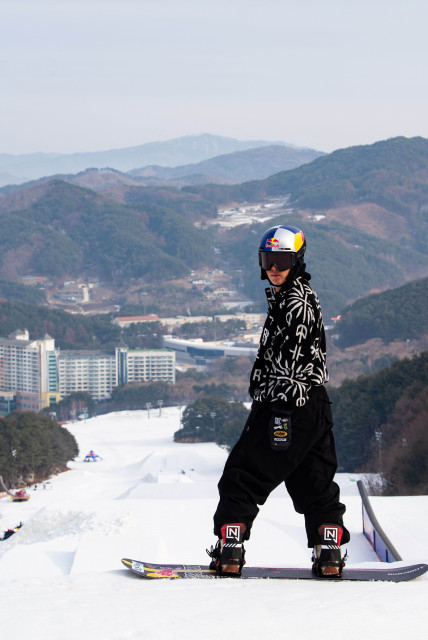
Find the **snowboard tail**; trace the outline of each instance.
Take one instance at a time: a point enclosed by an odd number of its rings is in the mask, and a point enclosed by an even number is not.
[[[240,576],[232,577],[236,579],[309,579],[328,581],[334,580],[339,581],[380,581],[401,582],[416,579],[428,571],[428,564],[414,564],[407,566],[394,567],[390,565],[386,568],[344,568],[340,577],[321,577],[315,574],[308,568],[288,568],[244,567]],[[122,562],[125,567],[141,578],[150,579],[222,579],[232,576],[223,576],[203,565],[165,564],[155,564],[123,558]]]

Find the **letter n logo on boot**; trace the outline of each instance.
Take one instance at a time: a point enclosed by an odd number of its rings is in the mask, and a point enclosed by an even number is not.
[[[330,545],[334,544],[335,545],[340,546],[343,533],[343,530],[341,526],[335,525],[326,524],[319,527],[318,532],[322,540],[323,544]]]
[[[338,528],[336,527],[325,527],[324,532],[324,538],[325,542],[332,542],[336,544],[339,544],[338,540],[339,536]]]
[[[228,525],[226,528],[226,538],[234,538],[237,540],[241,539],[240,538],[240,527],[235,525]]]

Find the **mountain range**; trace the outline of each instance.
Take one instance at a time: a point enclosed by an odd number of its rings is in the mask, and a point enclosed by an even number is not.
[[[191,185],[220,184],[234,184],[266,177],[283,170],[297,167],[309,162],[323,154],[312,150],[292,148],[278,145],[269,145],[222,155],[193,164],[180,165],[176,167],[164,167],[157,165],[153,165],[124,172],[109,167],[99,168],[89,168],[77,173],[49,175],[31,182],[37,182],[49,180],[55,178],[97,191],[101,191],[117,186],[140,186],[173,187],[178,188]],[[6,192],[16,189],[22,184],[11,185],[10,181],[3,187]]]
[[[0,185],[17,184],[48,176],[81,172],[89,168],[110,168],[122,172],[144,168],[149,165],[158,165],[162,167],[173,167],[192,164],[222,155],[269,146],[283,147],[286,152],[281,158],[282,166],[277,166],[273,172],[293,167],[318,157],[322,152],[295,147],[282,142],[271,142],[260,140],[241,141],[236,139],[208,134],[186,136],[166,141],[152,142],[132,147],[95,152],[84,152],[68,154],[48,153],[38,153],[18,155],[0,154]],[[199,169],[189,169],[190,173],[201,173]],[[242,178],[247,179],[266,176],[249,176]]]
[[[409,251],[420,251],[426,253],[428,242],[428,140],[420,137],[410,138],[399,137],[369,145],[353,147],[332,152],[293,170],[283,171],[262,180],[255,180],[236,185],[210,185],[183,188],[184,192],[196,194],[218,205],[228,205],[241,202],[262,202],[271,197],[288,194],[290,206],[296,211],[323,215],[326,222],[336,222],[359,229],[370,235],[387,239],[403,247],[404,237]]]
[[[288,146],[274,145],[267,145],[248,150],[238,151],[218,156],[193,164],[173,167],[148,166],[141,169],[134,169],[128,172],[131,176],[143,178],[155,178],[165,180],[179,180],[183,183],[197,183],[201,184],[214,183],[241,183],[249,180],[266,178],[280,171],[288,170],[310,162],[325,154],[309,149],[293,148]]]
[[[371,145],[354,147],[324,155],[295,169],[281,172],[267,178],[230,186],[221,184],[178,188],[141,186],[140,178],[110,170],[90,170],[74,176],[66,176],[0,189],[0,279],[15,281],[30,273],[47,276],[58,283],[66,279],[98,277],[119,291],[124,300],[131,283],[153,288],[152,305],[165,312],[177,311],[184,305],[209,307],[211,303],[197,292],[185,291],[177,279],[187,277],[195,267],[199,273],[216,267],[224,271],[233,286],[240,288],[252,301],[262,304],[263,288],[258,285],[259,271],[256,258],[257,240],[266,226],[266,203],[272,196],[283,195],[287,203],[271,217],[270,223],[293,223],[305,230],[308,244],[307,263],[327,313],[336,314],[348,303],[372,291],[381,291],[428,275],[428,140],[420,138],[396,138]],[[244,201],[260,206],[260,221],[255,214],[254,224],[242,224],[236,231],[217,225],[217,205],[242,206]],[[160,296],[156,293],[160,280],[172,295]],[[269,154],[271,146],[262,150]]]

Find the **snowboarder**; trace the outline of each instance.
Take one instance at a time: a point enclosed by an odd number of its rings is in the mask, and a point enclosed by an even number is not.
[[[334,577],[341,574],[344,563],[340,547],[351,538],[343,523],[344,506],[340,501],[339,488],[333,479],[337,466],[330,401],[324,386],[327,380],[325,332],[318,297],[309,284],[310,277],[304,259],[306,244],[303,232],[296,227],[279,225],[268,229],[261,238],[258,255],[262,281],[267,279],[272,286],[267,289],[268,313],[264,326],[256,359],[251,372],[249,392],[253,401],[250,413],[240,437],[230,454],[219,482],[219,502],[214,517],[214,533],[218,538],[218,543],[207,552],[213,558],[210,567],[223,574],[239,575],[245,562],[243,542],[249,539],[253,522],[269,494],[283,481],[297,511],[304,515],[308,546],[313,549],[313,569],[318,575]]]

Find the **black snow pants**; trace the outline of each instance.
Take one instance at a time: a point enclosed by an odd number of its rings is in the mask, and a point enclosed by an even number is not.
[[[312,387],[310,398],[303,407],[295,408],[291,414],[291,441],[288,449],[275,451],[271,446],[268,425],[274,407],[273,403],[254,402],[240,438],[230,453],[218,486],[220,498],[214,518],[214,534],[220,537],[220,530],[223,524],[241,522],[247,526],[246,539],[250,536],[251,526],[259,511],[259,505],[263,505],[270,494],[280,483],[284,482],[296,511],[304,515],[309,548],[321,543],[317,528],[322,524],[339,524],[343,529],[342,545],[350,540],[349,532],[344,528],[342,517],[346,509],[340,502],[339,486],[333,481],[337,466],[336,452],[332,430],[333,425],[330,401],[324,386]]]

